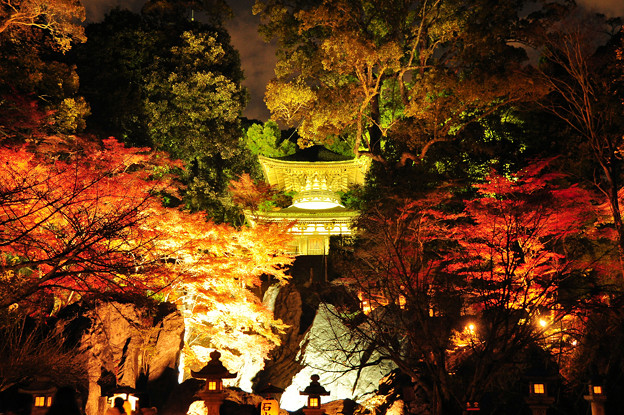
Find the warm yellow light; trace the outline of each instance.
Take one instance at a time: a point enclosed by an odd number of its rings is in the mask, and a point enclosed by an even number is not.
[[[593,386],[593,394],[599,395],[602,394],[602,387],[600,386]]]
[[[467,327],[469,328],[467,329],[471,332],[474,332],[476,327],[474,324],[470,323]]]
[[[571,344],[573,345],[571,346],[577,346],[578,343],[577,340],[573,340]]]
[[[329,209],[342,206],[341,204],[333,201],[319,200],[314,200],[312,201],[300,201],[294,202],[292,206],[303,209],[318,210]]]
[[[541,327],[545,327],[549,324],[548,323],[546,320],[542,319],[539,320],[539,324]]]
[[[47,398],[47,402],[46,406],[48,406],[48,407],[52,405],[52,397],[50,396],[48,397]]]
[[[314,397],[310,396],[308,400],[308,406],[311,408],[316,408],[320,407],[319,399],[318,397]]]
[[[216,391],[217,389],[217,382],[215,381],[209,381],[208,384],[208,390],[212,391]]]
[[[533,384],[533,393],[536,394],[544,394],[545,392],[545,385],[540,383],[537,383]]]
[[[45,405],[45,397],[43,396],[39,396],[35,397],[35,406],[40,407],[46,406]]]
[[[128,397],[128,401],[130,405],[132,411],[135,411],[137,408],[139,398],[138,396],[130,395]]]

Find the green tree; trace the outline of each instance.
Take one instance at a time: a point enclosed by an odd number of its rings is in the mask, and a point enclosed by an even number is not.
[[[262,155],[268,157],[279,157],[289,155],[295,152],[296,147],[293,142],[287,139],[283,140],[281,131],[278,124],[274,121],[269,120],[263,124],[256,123],[250,126],[247,130],[245,137],[246,146],[250,151],[253,156]]]
[[[183,202],[193,210],[205,210],[218,221],[239,221],[241,216],[227,195],[228,182],[242,172],[250,162],[248,154],[239,141],[241,135],[240,116],[247,100],[247,94],[241,83],[243,76],[238,55],[229,42],[229,37],[221,25],[224,8],[208,9],[209,2],[182,2],[172,1],[149,1],[139,15],[119,10],[110,13],[102,23],[87,27],[88,41],[78,53],[79,70],[86,98],[92,103],[94,116],[88,122],[93,131],[116,135],[131,145],[146,145],[163,150],[186,163],[187,169],[181,178],[185,187]],[[198,14],[211,21],[211,25],[190,19],[190,6]]]
[[[304,1],[258,0],[253,10],[263,18],[262,33],[268,38],[276,38],[279,46],[276,78],[267,88],[266,101],[274,116],[290,125],[298,126],[302,146],[312,141],[321,142],[328,136],[338,136],[349,141],[355,154],[367,154],[383,162],[394,151],[397,161],[422,160],[436,145],[457,141],[471,124],[511,104],[533,98],[539,91],[528,83],[529,75],[522,65],[527,57],[520,43],[530,43],[533,32],[545,24],[548,7],[523,18],[524,1],[497,3],[486,1],[468,3],[460,1],[344,1],[340,0]]]
[[[238,59],[229,57],[219,34],[196,31],[184,31],[181,35],[181,45],[172,47],[167,55],[158,56],[144,85],[145,101],[145,113],[149,137],[155,147],[166,151],[174,157],[184,160],[191,168],[191,176],[187,178],[187,202],[194,209],[200,208],[213,210],[213,215],[222,214],[221,220],[226,219],[227,213],[220,209],[220,205],[227,210],[225,198],[227,185],[235,176],[240,159],[245,160],[246,156],[239,146],[239,139],[242,133],[240,126],[240,117],[247,100],[246,92],[241,85],[242,76]]]

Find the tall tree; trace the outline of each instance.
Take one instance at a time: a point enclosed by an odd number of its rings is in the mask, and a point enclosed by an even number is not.
[[[592,155],[593,173],[590,179],[604,196],[608,203],[612,223],[615,230],[620,260],[620,274],[624,276],[624,225],[619,194],[622,187],[622,163],[620,154],[624,127],[624,118],[621,114],[621,104],[624,99],[622,78],[618,74],[616,49],[622,35],[612,36],[606,29],[609,23],[599,16],[576,14],[566,24],[557,26],[547,34],[549,38],[544,49],[544,59],[542,67],[542,78],[551,92],[549,99],[542,102],[545,107],[565,122],[573,135],[581,139],[577,153]],[[597,33],[597,28],[603,28],[604,32]]]
[[[91,25],[86,29],[90,40],[78,50],[78,67],[85,96],[93,106],[93,116],[89,121],[90,129],[120,136],[127,143],[145,145],[166,151],[172,156],[183,160],[188,168],[182,180],[187,187],[184,200],[187,206],[195,210],[202,209],[209,211],[209,215],[221,221],[235,219],[239,216],[228,199],[226,190],[229,181],[239,174],[249,158],[238,140],[242,135],[239,118],[247,99],[246,92],[240,84],[243,78],[238,54],[229,43],[229,37],[220,24],[224,16],[209,8],[193,9],[198,16],[211,17],[214,21],[209,25],[190,18],[189,2],[168,1],[148,1],[140,15],[125,11],[112,11],[102,23]]]
[[[38,148],[40,155],[23,148],[0,148],[0,294],[0,313],[14,308],[35,315],[51,315],[82,298],[107,298],[113,294],[147,296],[176,303],[183,313],[187,327],[187,346],[198,361],[186,360],[187,366],[204,364],[208,356],[200,352],[207,347],[220,348],[230,361],[250,359],[260,364],[279,340],[278,334],[284,327],[254,293],[266,275],[282,282],[287,278],[282,268],[292,261],[284,252],[291,236],[277,224],[238,229],[206,220],[204,214],[194,214],[163,206],[159,193],[168,189],[171,184],[166,174],[173,162],[162,155],[135,148],[129,149],[109,138],[100,149],[81,142],[66,149],[53,140]]]
[[[262,236],[264,229],[237,231],[226,225],[219,226],[204,220],[201,214],[192,215],[179,210],[164,208],[158,194],[172,184],[163,174],[172,162],[161,155],[148,153],[143,149],[129,149],[113,140],[104,140],[104,148],[87,148],[84,156],[79,152],[72,154],[61,148],[64,160],[47,159],[59,145],[52,140],[51,147],[39,147],[47,156],[38,155],[23,148],[2,148],[2,193],[0,197],[0,218],[3,231],[0,240],[4,295],[0,304],[3,308],[24,301],[36,304],[37,293],[53,292],[59,300],[75,294],[115,290],[161,291],[176,285],[199,283],[205,279],[230,285],[228,278],[237,281],[234,285],[249,287],[257,285],[262,274],[281,276],[280,265],[289,261],[278,252],[285,234],[273,230]],[[236,290],[231,288],[216,290],[231,296]],[[227,257],[242,255],[237,261],[229,261]],[[240,266],[244,256],[246,266]]]
[[[502,4],[490,2],[432,1],[295,1],[257,1],[254,9],[263,19],[261,30],[267,38],[277,38],[279,46],[276,78],[267,88],[266,101],[274,116],[299,128],[303,144],[336,136],[349,139],[356,155],[366,153],[380,160],[384,159],[382,149],[398,152],[398,161],[422,160],[435,144],[457,140],[468,125],[512,103],[531,98],[536,91],[530,87],[522,63],[527,56],[519,44],[530,41],[533,30],[543,24],[551,5],[525,18],[521,17],[526,1],[515,1]]]

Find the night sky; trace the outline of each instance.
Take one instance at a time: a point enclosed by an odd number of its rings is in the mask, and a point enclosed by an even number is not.
[[[259,19],[252,15],[251,9],[256,0],[229,0],[228,2],[234,11],[235,17],[226,26],[231,36],[234,47],[239,50],[246,79],[244,84],[250,91],[250,101],[244,113],[245,117],[259,119],[263,121],[268,119],[269,113],[263,101],[265,86],[273,76],[273,70],[275,63],[275,48],[271,45],[266,43],[258,36],[257,29]],[[100,21],[107,11],[117,6],[138,12],[146,0],[81,0],[86,9],[88,22]],[[577,0],[578,4],[610,16],[624,16],[624,0]]]

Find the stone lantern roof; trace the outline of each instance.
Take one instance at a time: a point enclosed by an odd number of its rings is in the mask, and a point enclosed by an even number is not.
[[[309,386],[307,386],[304,390],[299,393],[302,395],[306,395],[311,396],[309,395],[324,396],[328,396],[331,394],[319,383],[320,377],[315,374],[311,376],[311,381]]]
[[[200,379],[213,379],[217,378],[224,379],[231,379],[236,377],[238,375],[235,373],[230,373],[225,367],[220,360],[221,353],[216,350],[210,353],[211,360],[199,371],[191,371],[192,377]]]

